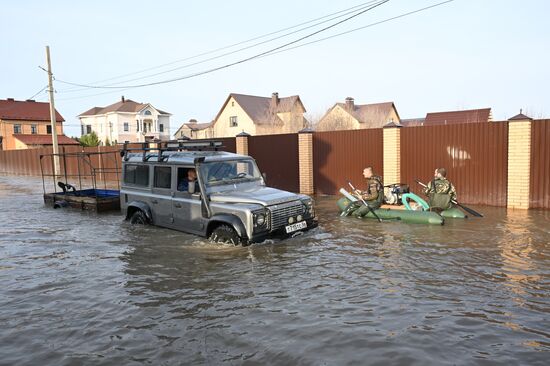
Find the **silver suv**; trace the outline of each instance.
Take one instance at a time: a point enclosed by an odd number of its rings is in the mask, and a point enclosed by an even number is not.
[[[122,211],[132,224],[152,224],[208,237],[211,241],[246,245],[253,242],[262,241],[267,237],[280,235],[287,236],[310,229],[317,226],[313,199],[308,196],[266,187],[265,177],[261,175],[254,159],[248,156],[219,151],[222,142],[216,141],[209,142],[180,142],[175,146],[169,145],[165,148],[152,148],[130,149],[125,145],[123,152],[123,175],[120,194]],[[131,150],[142,150],[132,154]]]

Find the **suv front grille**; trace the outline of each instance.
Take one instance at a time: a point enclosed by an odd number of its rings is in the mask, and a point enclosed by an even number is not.
[[[293,217],[296,223],[296,216],[300,215],[304,216],[305,208],[301,201],[295,201],[282,204],[267,207],[269,208],[270,216],[271,230],[275,230],[290,223],[288,221],[289,217]]]

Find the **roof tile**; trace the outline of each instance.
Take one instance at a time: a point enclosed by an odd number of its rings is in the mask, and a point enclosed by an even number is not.
[[[50,121],[50,114],[49,103],[32,101],[20,101],[9,99],[5,100],[0,100],[0,119],[9,120],[43,121]],[[56,121],[61,122],[65,121],[56,109]]]

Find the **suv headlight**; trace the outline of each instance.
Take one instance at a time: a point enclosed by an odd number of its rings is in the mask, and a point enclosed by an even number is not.
[[[311,217],[315,217],[314,201],[311,199],[309,198],[302,201],[305,207],[305,215]]]
[[[255,216],[256,222],[258,226],[263,226],[265,223],[265,215],[260,213]]]
[[[266,211],[262,209],[263,210],[259,210],[252,212],[253,218],[253,222],[254,230],[263,230],[267,229],[268,224],[268,220]]]

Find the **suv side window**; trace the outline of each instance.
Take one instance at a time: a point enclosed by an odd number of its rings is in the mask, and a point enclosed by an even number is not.
[[[154,169],[154,186],[155,188],[159,188],[170,189],[171,187],[171,167],[167,167],[155,166]]]
[[[128,184],[132,184],[134,185],[147,187],[149,184],[149,166],[145,165],[126,165],[124,173],[124,182]]]

